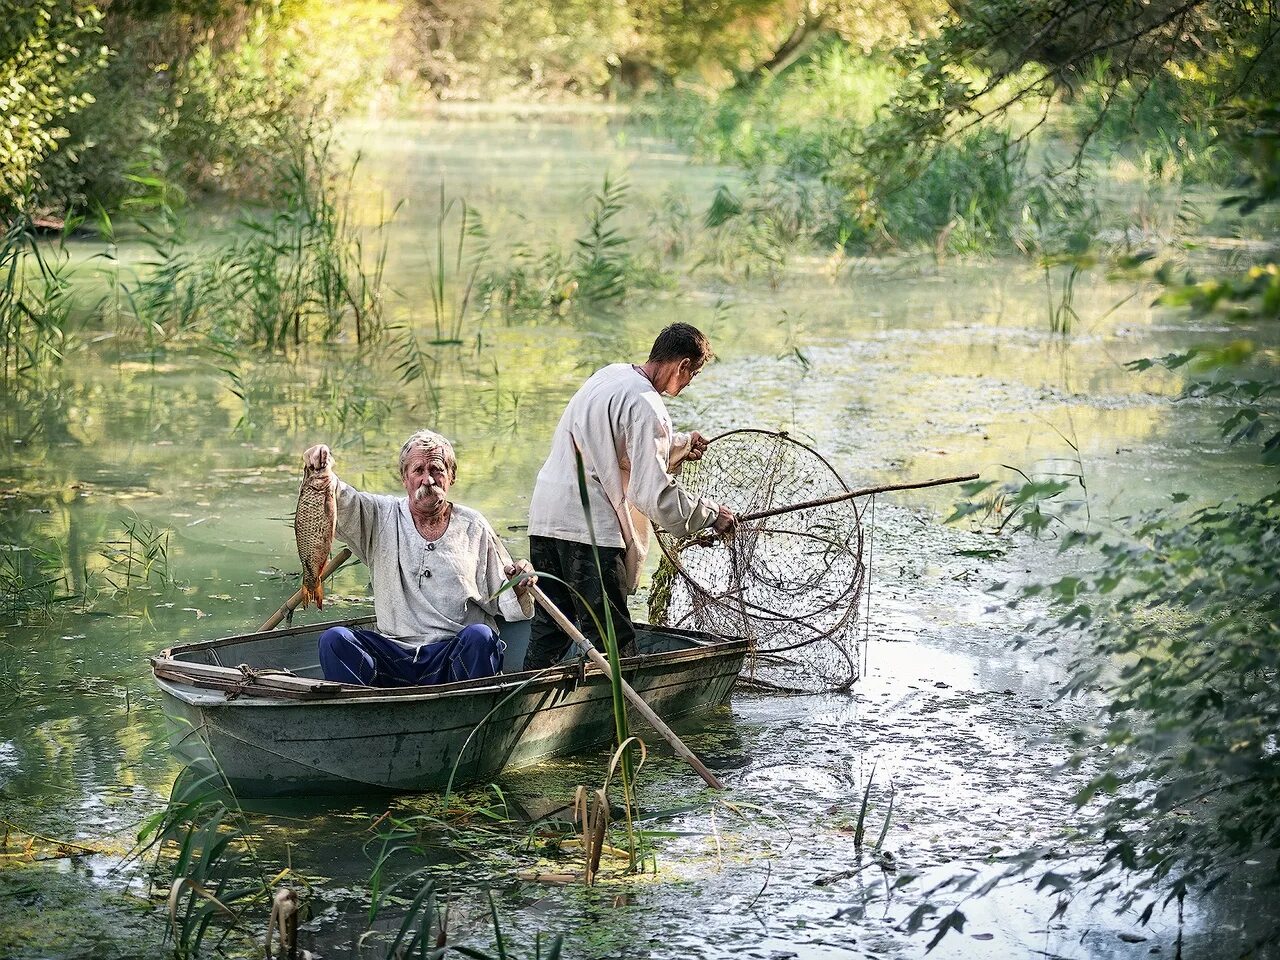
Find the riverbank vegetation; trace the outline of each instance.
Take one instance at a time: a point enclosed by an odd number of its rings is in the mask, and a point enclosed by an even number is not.
[[[1014,604],[1051,603],[1044,629],[1082,653],[1062,695],[1100,691],[1107,708],[1079,737],[1084,786],[1069,840],[1083,853],[1072,869],[1034,853],[1009,870],[1036,870],[1052,893],[1118,891],[1141,915],[1210,891],[1245,868],[1273,885],[1280,830],[1273,801],[1280,784],[1275,746],[1280,557],[1280,376],[1274,344],[1280,313],[1280,56],[1274,4],[1239,1],[1076,4],[906,1],[883,4],[735,0],[720,5],[367,1],[333,7],[311,0],[258,4],[9,0],[0,21],[0,386],[12,408],[56,404],[56,370],[92,336],[116,336],[157,354],[188,349],[212,365],[244,407],[236,428],[251,436],[272,422],[248,362],[260,353],[292,363],[312,344],[349,350],[351,378],[374,349],[394,356],[405,403],[439,407],[439,365],[481,344],[487,323],[575,323],[580,310],[612,311],[652,293],[676,297],[689,274],[779,282],[792,258],[824,256],[839,266],[854,257],[1021,258],[1043,270],[1051,333],[1072,334],[1074,282],[1090,270],[1152,285],[1169,316],[1209,318],[1228,333],[1191,350],[1135,363],[1133,377],[1157,368],[1185,377],[1180,401],[1222,405],[1222,438],[1255,447],[1268,492],[1176,503],[1103,530],[1091,521],[1083,481],[1050,476],[974,489],[954,519],[993,517],[998,528],[1061,536],[1064,548],[1097,552],[1091,570],[1022,589]],[[428,305],[411,310],[386,278],[396,199],[372,222],[352,207],[360,161],[341,150],[341,119],[373,111],[410,113],[477,98],[610,101],[638,128],[727,171],[714,189],[640,210],[621,171],[604,173],[568,243],[539,234],[493,236],[483,209],[440,186]],[[86,571],[74,588],[66,559],[49,545],[10,544],[0,558],[0,617],[46,616],[92,591]],[[115,592],[170,578],[165,531],[135,523],[96,573]],[[335,381],[298,387],[321,399],[297,415],[352,441],[387,419],[393,401],[362,399]],[[191,953],[227,898],[193,872],[176,892]],[[401,936],[423,948],[438,918],[423,886]],[[1229,257],[1201,242],[1207,223],[1234,241]],[[73,260],[72,237],[90,237],[98,254]],[[940,936],[964,922],[952,909],[934,927]],[[129,242],[147,255],[126,267],[118,252]],[[39,425],[6,431],[26,443]]]
[[[129,209],[148,202],[157,181],[183,196],[226,190],[248,198],[274,196],[270,161],[357,100],[364,101],[369,84],[383,75],[395,7],[377,2],[346,4],[340,15],[320,3],[259,4],[115,2],[98,6],[79,0],[39,0],[35,3],[7,3],[0,41],[0,106],[17,121],[6,126],[10,139],[0,151],[0,216],[9,221],[16,207],[33,215]]]
[[[1062,537],[1062,549],[1092,548],[1102,560],[1089,571],[1022,588],[1015,604],[1046,594],[1053,615],[1041,632],[1065,638],[1078,651],[1062,696],[1100,692],[1106,704],[1093,726],[1078,731],[1076,766],[1096,770],[1079,794],[1072,858],[1055,849],[1030,854],[1004,877],[1056,861],[1040,883],[1056,893],[1118,896],[1145,921],[1157,910],[1237,880],[1276,886],[1277,822],[1269,800],[1280,783],[1280,768],[1271,738],[1277,719],[1268,689],[1278,672],[1279,580],[1273,563],[1280,520],[1280,434],[1276,422],[1280,369],[1268,338],[1280,316],[1274,226],[1266,226],[1256,262],[1231,268],[1190,268],[1184,259],[1165,258],[1153,274],[1166,286],[1159,303],[1228,322],[1241,332],[1234,340],[1130,364],[1136,374],[1154,367],[1191,369],[1181,399],[1213,397],[1226,403],[1222,437],[1255,447],[1265,494],[1198,504],[1175,492],[1172,507],[1143,512],[1105,529],[1088,520],[1086,481],[1040,478],[1012,483],[982,501],[961,506],[956,517],[1030,505],[1016,523]],[[1112,68],[1109,97],[1121,97],[1137,77],[1154,87],[1169,59],[1187,56],[1185,44],[1212,41],[1207,74],[1238,93],[1253,76],[1275,91],[1274,33],[1227,4],[1210,25],[1203,10],[1170,11],[1126,25],[1129,59]],[[1231,169],[1235,191],[1221,202],[1247,232],[1251,214],[1265,221],[1276,199],[1280,140],[1274,99],[1241,97],[1212,113],[1216,129],[1212,142],[1197,133],[1193,142],[1217,154],[1208,165],[1194,148],[1179,175],[1191,178]],[[921,93],[897,115],[898,122],[924,139],[946,137],[944,120],[970,111],[977,96],[969,86],[937,117]],[[1077,36],[1061,21],[1056,28],[1068,47],[1063,62],[1037,66],[1041,83],[1063,83],[1065,67],[1078,66],[1093,44],[1109,46],[1108,35]],[[963,914],[954,911],[941,918],[939,932],[963,927]],[[1270,924],[1252,950],[1272,942],[1280,932]],[[1130,270],[1156,254],[1124,259]],[[995,45],[987,35],[975,52]]]

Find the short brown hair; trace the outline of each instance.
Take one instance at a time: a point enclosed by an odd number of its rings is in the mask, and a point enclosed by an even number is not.
[[[714,357],[710,343],[706,336],[694,326],[680,321],[669,325],[662,330],[654,341],[648,358],[648,362],[663,362],[673,360],[690,359],[695,365],[709,363]]]

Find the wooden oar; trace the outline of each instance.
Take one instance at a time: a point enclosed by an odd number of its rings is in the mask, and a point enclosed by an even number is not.
[[[257,632],[264,632],[272,630],[291,612],[298,606],[302,599],[302,591],[300,589],[259,628]],[[349,559],[352,554],[349,548],[344,547],[340,552],[328,561],[322,571],[320,578],[322,580],[326,579]]]
[[[716,789],[724,789],[722,782],[718,779],[624,679],[619,678],[624,694],[643,719],[663,736],[679,756],[688,762],[710,786]],[[571,621],[537,585],[533,584],[528,588],[535,600],[567,635],[572,639],[576,646],[592,660],[608,678],[612,679],[612,670],[608,661]]]
[[[856,498],[884,492],[923,488],[964,482],[978,479],[979,475],[975,473],[966,475],[909,483],[880,485],[788,505],[745,514],[736,517],[737,522],[747,522],[779,515],[847,501]]]

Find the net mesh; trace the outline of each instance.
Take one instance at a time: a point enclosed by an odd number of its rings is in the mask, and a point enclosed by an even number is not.
[[[650,622],[745,638],[752,646],[745,677],[761,686],[804,691],[848,689],[858,678],[856,617],[865,577],[861,515],[857,501],[851,500],[741,523],[730,538],[707,531],[680,540],[658,531],[662,555],[649,596]],[[724,503],[739,516],[849,491],[833,466],[813,449],[785,433],[737,429],[713,439],[701,460],[684,464],[681,483],[689,492]]]

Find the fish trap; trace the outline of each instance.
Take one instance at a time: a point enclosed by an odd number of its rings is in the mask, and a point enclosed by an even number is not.
[[[652,623],[748,639],[751,651],[745,678],[759,686],[805,692],[848,689],[860,676],[855,622],[866,577],[862,509],[851,499],[751,520],[750,514],[851,492],[834,467],[815,450],[784,432],[740,428],[712,439],[702,459],[684,464],[681,483],[689,492],[730,506],[743,520],[728,537],[708,530],[682,539],[656,533],[663,554],[650,592],[649,616]]]

